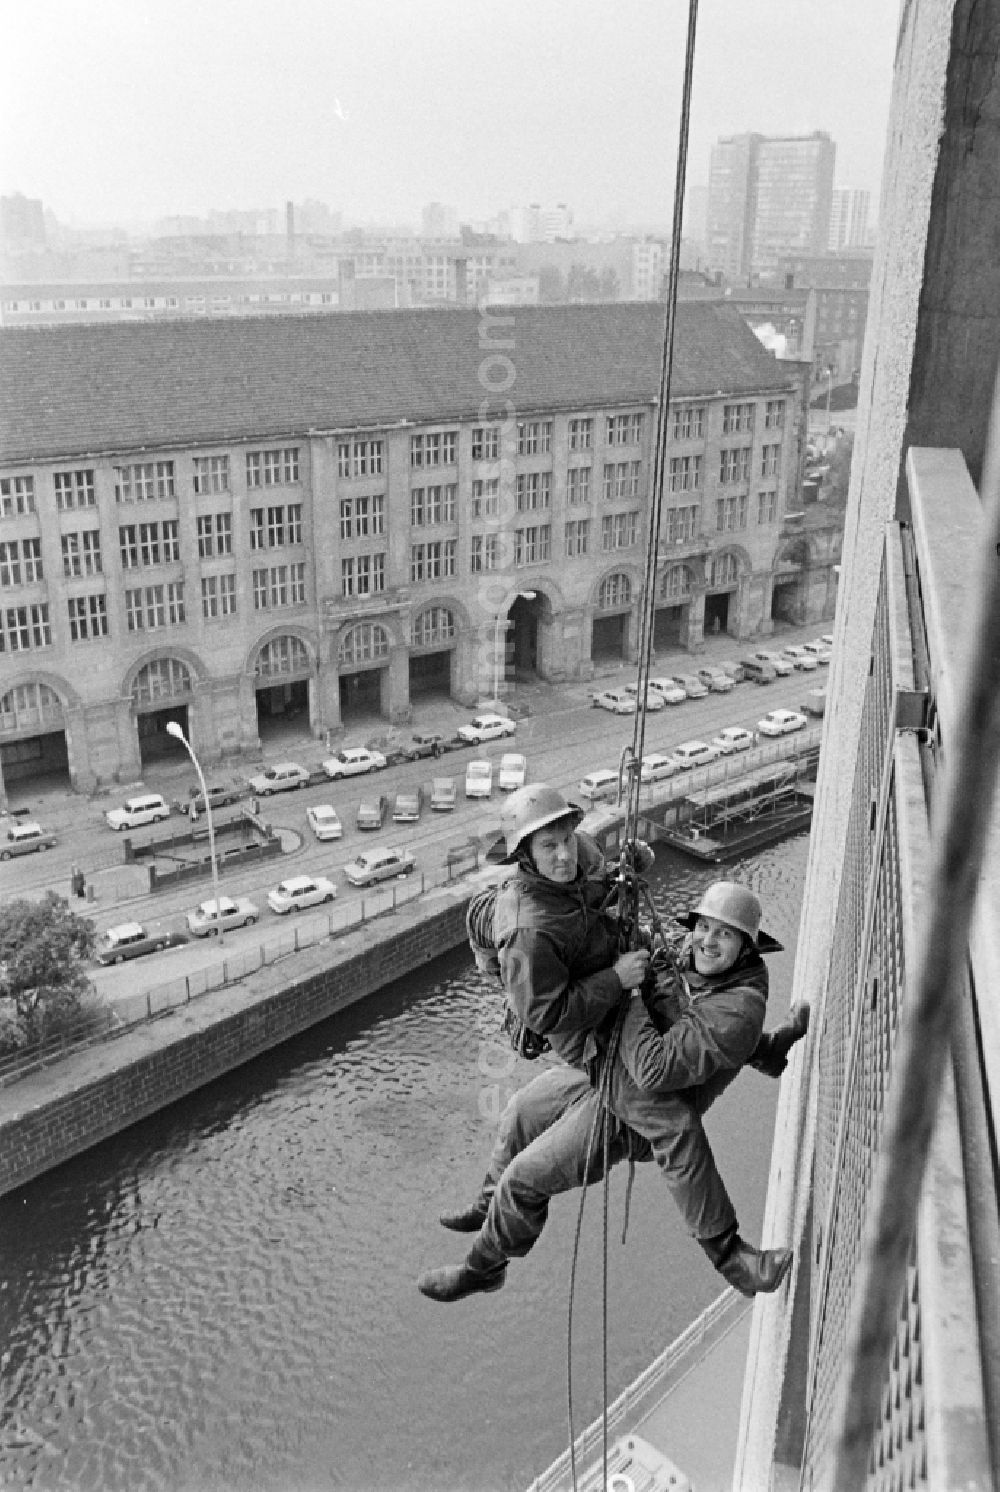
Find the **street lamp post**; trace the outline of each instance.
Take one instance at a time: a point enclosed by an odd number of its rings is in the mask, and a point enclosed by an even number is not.
[[[499,706],[499,699],[501,664],[501,651],[500,647],[501,633],[501,625],[507,619],[504,612],[498,611],[495,626],[494,657],[494,678],[493,699],[495,704]],[[537,594],[534,590],[517,591],[508,604],[508,609],[518,598],[533,601]]]
[[[211,871],[218,940],[221,947],[224,942],[224,930],[218,880],[218,871],[212,813],[206,781],[198,759],[179,724],[171,719],[166,725],[166,730],[169,735],[181,742],[190,757],[196,771],[203,796],[208,829]]]

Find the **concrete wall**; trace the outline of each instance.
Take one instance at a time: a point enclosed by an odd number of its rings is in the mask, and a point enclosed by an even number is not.
[[[465,942],[464,915],[471,888],[468,883],[401,909],[390,922],[383,918],[334,943],[326,943],[272,967],[244,983],[202,998],[0,1091],[0,1196],[5,1194],[146,1117]]]
[[[856,757],[885,525],[906,513],[903,460],[910,445],[945,445],[960,448],[978,480],[996,371],[1000,309],[1000,194],[995,183],[1000,111],[1000,0],[905,0],[901,9],[877,248],[860,386],[858,419],[829,690],[837,705],[825,728],[808,871],[794,980],[794,999],[812,1003],[813,1019],[808,1052],[794,1057],[782,1085],[763,1238],[796,1244],[797,1261],[787,1310],[757,1305],[743,1404],[741,1444],[733,1485],[749,1489],[796,1487],[807,1371],[799,1353],[808,1330],[808,1252],[813,1150],[817,1119],[808,1066],[816,1060]]]

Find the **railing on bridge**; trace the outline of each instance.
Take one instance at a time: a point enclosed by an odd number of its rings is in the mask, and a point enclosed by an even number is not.
[[[892,524],[886,538],[832,948],[821,1006],[813,1011],[813,1061],[799,1092],[798,1125],[812,1136],[812,1179],[786,1164],[783,1186],[809,1203],[795,1290],[784,1325],[761,1329],[751,1375],[776,1374],[781,1382],[768,1484],[785,1489],[993,1488],[996,1484],[1000,1398],[996,1100],[1000,1086],[1000,1025],[996,995],[1000,973],[1000,815],[993,816],[942,1081],[927,1063],[929,1149],[923,1166],[922,1137],[899,1123],[907,1091],[921,1080],[919,1000],[927,981],[926,926],[951,888],[927,880],[942,858],[928,831],[928,802],[940,837],[943,766],[961,743],[954,643],[984,525],[980,506],[958,452],[911,452],[908,465],[912,526]],[[923,1177],[918,1184],[893,1191],[893,1176]],[[744,1441],[754,1392],[750,1380],[744,1398]],[[901,1290],[898,1263],[908,1259]]]

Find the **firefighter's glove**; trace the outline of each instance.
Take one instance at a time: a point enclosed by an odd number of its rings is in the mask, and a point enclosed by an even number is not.
[[[802,1005],[794,1008],[788,1021],[771,1033],[763,1033],[748,1064],[769,1077],[778,1078],[785,1071],[790,1048],[806,1034],[809,1021],[809,1006]]]
[[[655,862],[655,853],[651,846],[643,840],[635,840],[634,845],[634,864],[636,872],[641,875],[646,874],[653,866]]]

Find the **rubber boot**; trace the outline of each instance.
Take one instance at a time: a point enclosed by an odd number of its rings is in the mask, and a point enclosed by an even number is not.
[[[442,1213],[439,1218],[440,1224],[449,1230],[466,1233],[479,1232],[489,1212],[489,1201],[480,1195],[474,1203],[460,1210]]]
[[[498,1262],[486,1254],[478,1240],[472,1247],[467,1257],[460,1265],[443,1267],[427,1271],[417,1280],[417,1288],[430,1299],[442,1302],[458,1301],[471,1294],[493,1292],[505,1284],[507,1261],[504,1257]]]
[[[785,1249],[759,1251],[742,1239],[735,1227],[715,1239],[698,1240],[716,1269],[731,1286],[744,1296],[751,1297],[759,1293],[770,1293],[778,1289],[787,1274],[793,1259],[792,1251]]]

